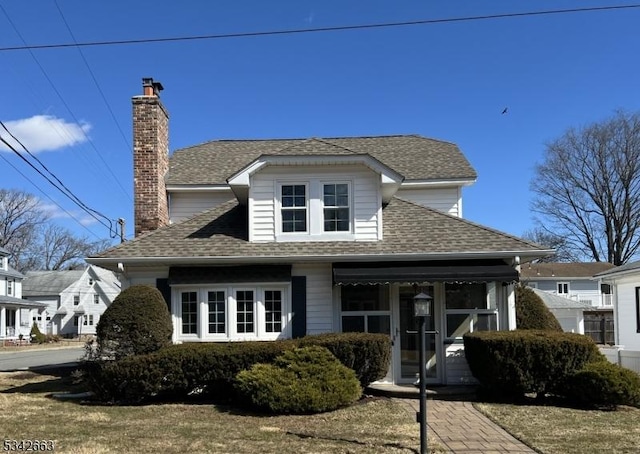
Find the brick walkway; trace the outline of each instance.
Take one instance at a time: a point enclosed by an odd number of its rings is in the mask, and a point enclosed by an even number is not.
[[[429,399],[427,403],[427,412],[428,434],[431,438],[435,438],[437,443],[451,453],[476,454],[505,453],[532,453],[536,452],[503,430],[474,408],[471,402],[466,401],[444,400]],[[401,402],[413,416],[419,408],[419,399],[398,398],[397,401]]]

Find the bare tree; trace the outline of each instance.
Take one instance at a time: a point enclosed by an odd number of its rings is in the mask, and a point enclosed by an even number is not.
[[[535,260],[537,262],[541,263],[560,262],[573,262],[578,261],[581,259],[575,255],[567,241],[567,239],[548,231],[543,227],[537,227],[527,231],[521,237],[525,239],[543,246],[547,248],[556,250],[555,254]]]
[[[75,268],[83,265],[85,257],[104,249],[110,245],[111,240],[100,240],[92,243],[88,238],[75,236],[72,232],[53,223],[44,210],[40,207],[38,199],[34,196],[22,191],[0,189],[0,245],[11,252],[10,262],[11,266],[22,272],[29,270],[57,270]]]
[[[614,116],[604,121],[578,129],[569,129],[561,137],[547,145],[543,163],[537,166],[531,186],[536,195],[532,208],[540,215],[539,222],[548,232],[565,239],[569,250],[576,256],[588,257],[596,261],[607,261],[617,265],[626,264],[638,251],[640,243],[640,114],[617,112]]]

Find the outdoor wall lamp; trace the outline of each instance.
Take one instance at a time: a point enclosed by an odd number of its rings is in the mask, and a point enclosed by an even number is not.
[[[431,307],[433,298],[425,293],[421,292],[414,296],[414,315],[420,320],[418,333],[419,339],[419,373],[420,405],[417,415],[417,421],[420,425],[420,454],[427,454],[427,412],[426,389],[426,318],[431,315]]]

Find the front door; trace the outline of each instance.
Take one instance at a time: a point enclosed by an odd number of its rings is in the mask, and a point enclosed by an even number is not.
[[[420,343],[418,335],[419,321],[414,315],[413,298],[417,292],[411,286],[400,286],[398,290],[398,317],[395,332],[394,356],[396,356],[396,370],[400,372],[396,374],[396,383],[400,384],[417,383],[419,375],[419,347]],[[441,367],[438,363],[441,345],[436,330],[439,326],[438,315],[435,311],[436,307],[432,299],[431,316],[427,317],[426,329],[427,333],[426,340],[426,371],[427,383],[441,383]],[[422,287],[421,291],[434,297],[434,290],[432,286]]]

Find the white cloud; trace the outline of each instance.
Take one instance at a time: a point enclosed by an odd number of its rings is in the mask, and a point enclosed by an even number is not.
[[[87,123],[71,123],[67,122],[63,119],[50,115],[36,115],[29,118],[19,120],[3,122],[13,135],[20,140],[30,152],[36,152],[56,150],[82,143],[87,141],[87,135],[92,127]],[[22,149],[8,133],[2,128],[0,128],[0,136],[20,152]],[[10,151],[7,146],[0,142],[0,151]]]

